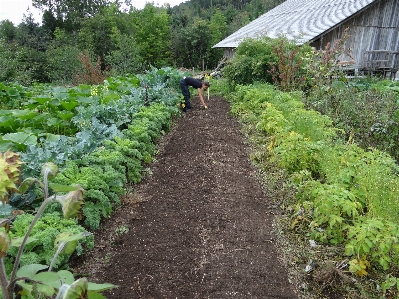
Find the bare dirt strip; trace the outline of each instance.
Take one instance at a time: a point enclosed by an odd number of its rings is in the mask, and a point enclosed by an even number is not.
[[[107,220],[102,223],[102,229],[95,233],[96,248],[88,255],[75,259],[73,267],[76,272],[89,274],[89,281],[114,283],[120,287],[103,294],[110,299],[154,298],[183,299],[221,299],[225,298],[298,299],[294,286],[289,281],[287,271],[281,259],[273,224],[275,208],[258,181],[256,171],[249,161],[249,147],[240,131],[240,125],[236,119],[229,115],[229,104],[222,97],[210,97],[208,111],[201,108],[198,98],[192,99],[194,108],[178,119],[172,130],[160,141],[158,154],[155,161],[148,166],[146,178],[139,184],[132,187],[119,209]]]

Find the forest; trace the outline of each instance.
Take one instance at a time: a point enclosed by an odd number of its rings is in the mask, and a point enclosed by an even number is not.
[[[0,64],[1,68],[0,81],[7,82],[18,82],[24,85],[29,85],[35,82],[59,84],[78,84],[83,65],[89,62],[98,69],[111,75],[133,74],[147,70],[149,66],[158,67],[169,66],[200,70],[215,68],[223,54],[221,49],[212,49],[213,45],[267,11],[283,2],[282,0],[237,0],[233,1],[219,0],[191,0],[174,7],[167,6],[159,7],[150,2],[141,10],[136,9],[130,5],[132,1],[88,0],[84,1],[64,0],[33,0],[33,6],[43,11],[42,20],[35,20],[28,9],[21,23],[17,25],[8,20],[0,21]]]

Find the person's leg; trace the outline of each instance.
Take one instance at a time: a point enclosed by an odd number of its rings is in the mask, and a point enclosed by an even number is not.
[[[181,90],[184,97],[185,105],[184,109],[182,110],[186,111],[186,110],[191,108],[190,99],[190,94],[188,86],[183,78],[182,80],[181,78],[180,84]]]

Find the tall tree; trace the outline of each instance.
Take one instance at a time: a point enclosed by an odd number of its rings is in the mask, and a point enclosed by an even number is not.
[[[119,31],[114,33],[114,38],[116,47],[105,59],[106,64],[111,66],[111,75],[125,75],[129,73],[131,74],[143,72],[145,70],[143,67],[143,60],[140,54],[140,50],[139,46],[135,40],[133,35],[122,34],[121,35]]]
[[[226,19],[219,9],[215,9],[209,23],[210,33],[211,47],[217,43],[224,38],[227,34],[227,24]],[[217,62],[222,58],[223,54],[223,49],[210,49],[209,62],[207,66],[212,67],[216,66]]]
[[[140,56],[143,58],[147,65],[151,65],[157,67],[168,66],[171,62],[171,19],[165,8],[156,8],[153,4],[147,3],[143,10],[132,12],[133,19],[134,37],[140,49]]]
[[[52,15],[55,20],[58,20],[58,22],[64,22],[64,27],[74,30],[74,25],[78,24],[82,18],[94,16],[97,13],[104,7],[110,5],[110,0],[32,0],[33,6],[39,9],[43,12],[47,11],[47,13]],[[49,16],[46,17],[50,20]]]
[[[202,69],[203,65],[206,68],[208,64],[209,52],[211,45],[211,40],[209,36],[209,24],[207,21],[197,18],[193,23],[186,27],[181,30],[180,37],[180,43],[179,48],[181,52],[178,54],[180,59],[179,60],[182,65],[189,68],[194,67]]]
[[[94,53],[95,57],[100,56],[102,61],[104,61],[104,57],[110,54],[114,46],[114,42],[112,37],[113,33],[116,29],[116,25],[115,16],[106,9],[102,13],[98,13],[93,17],[85,19],[81,24],[81,28],[79,32],[78,37],[80,48],[87,50]]]

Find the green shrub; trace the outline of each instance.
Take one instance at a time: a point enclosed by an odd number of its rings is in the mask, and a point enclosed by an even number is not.
[[[233,87],[238,84],[251,84],[257,81],[273,83],[272,76],[268,71],[270,71],[271,67],[270,63],[277,64],[277,57],[272,46],[278,42],[267,37],[257,39],[247,39],[241,42],[237,48],[234,56],[223,69],[223,75]]]
[[[81,68],[81,64],[78,59],[80,51],[77,47],[70,45],[64,45],[58,46],[49,47],[46,52],[47,68],[47,75],[50,81],[53,84],[69,85],[73,82],[73,77],[77,71]]]
[[[310,52],[310,48],[307,44],[299,48],[296,46],[295,41],[290,41],[283,37],[275,39],[267,37],[261,37],[254,39],[246,39],[240,43],[236,50],[234,57],[228,61],[223,70],[223,75],[231,85],[232,90],[238,84],[251,84],[255,82],[274,83],[280,84],[282,81],[286,85],[292,85],[294,86],[302,80],[298,80],[305,72],[302,67],[301,62],[305,56]]]
[[[337,184],[323,184],[318,181],[309,180],[300,185],[298,196],[300,202],[307,201],[308,209],[311,209],[311,221],[309,226],[311,230],[311,238],[325,243],[336,244],[340,244],[346,241],[346,234],[347,230],[358,216],[362,214],[363,210],[363,205],[358,199],[355,194],[346,189],[346,186]]]
[[[357,144],[363,148],[367,148],[371,147],[386,151],[390,154],[397,160],[399,159],[399,145],[396,141],[399,135],[399,126],[398,93],[392,89],[372,88],[373,84],[365,88],[359,88],[359,84],[352,84],[348,86],[342,84],[316,89],[305,98],[303,100],[308,108],[314,109],[330,117],[335,127],[346,132],[346,140],[353,139]]]
[[[116,287],[112,285],[89,285],[86,278],[82,278],[75,281],[74,276],[70,271],[62,270],[56,272],[52,271],[54,267],[63,267],[70,256],[77,248],[81,248],[82,239],[93,234],[87,232],[73,220],[67,220],[79,218],[81,208],[84,202],[83,197],[84,190],[78,185],[70,186],[48,183],[57,176],[58,168],[54,163],[48,162],[43,165],[41,173],[43,180],[41,181],[35,178],[27,178],[17,187],[14,182],[19,180],[21,172],[19,155],[12,152],[7,152],[2,162],[0,173],[6,184],[0,195],[1,200],[4,206],[7,201],[9,191],[21,193],[25,193],[32,184],[37,184],[43,189],[44,199],[34,215],[28,214],[20,214],[15,221],[10,217],[2,219],[0,223],[0,238],[1,244],[0,267],[1,297],[7,299],[19,297],[28,298],[35,298],[52,297],[58,293],[57,297],[67,298],[87,296],[88,291],[97,297],[101,295],[97,291]],[[62,213],[55,212],[43,214],[47,207],[55,204],[61,204]],[[51,188],[52,195],[50,195],[49,185]],[[6,268],[11,272],[7,275]],[[56,194],[60,191],[64,194]],[[92,241],[89,247],[93,247]]]

